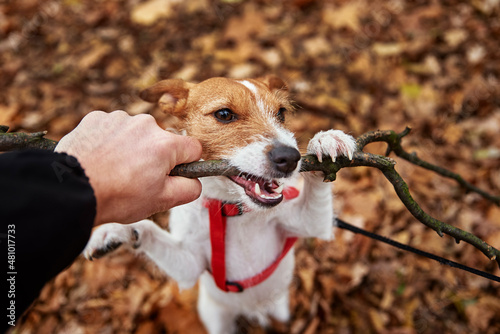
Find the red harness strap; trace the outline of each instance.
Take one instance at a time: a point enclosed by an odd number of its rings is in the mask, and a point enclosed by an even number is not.
[[[229,292],[241,292],[245,289],[259,284],[269,277],[275,270],[281,261],[293,246],[297,239],[296,237],[290,237],[286,239],[282,252],[272,264],[261,272],[247,279],[238,281],[228,281],[226,277],[225,252],[226,220],[226,216],[238,216],[250,210],[241,204],[228,203],[213,199],[204,199],[204,206],[208,208],[210,220],[210,232],[212,255],[211,264],[213,277],[216,284],[221,290]],[[284,189],[283,193],[284,199],[292,199],[298,196],[299,192],[296,188],[289,187]]]

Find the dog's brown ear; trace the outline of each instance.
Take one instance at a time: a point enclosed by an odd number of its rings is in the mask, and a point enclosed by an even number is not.
[[[272,75],[266,75],[268,76],[261,77],[257,79],[267,85],[271,91],[276,90],[288,90],[288,88],[285,82],[280,78],[276,76]]]
[[[158,103],[163,112],[182,118],[186,116],[185,107],[189,94],[189,90],[193,84],[184,81],[180,79],[169,79],[167,80],[163,80],[140,92],[139,97],[147,102]]]

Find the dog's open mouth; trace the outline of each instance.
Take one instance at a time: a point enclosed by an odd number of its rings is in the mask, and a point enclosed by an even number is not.
[[[247,195],[255,202],[261,205],[268,206],[274,206],[280,203],[283,198],[283,194],[282,194],[284,186],[273,179],[269,180],[246,173],[243,173],[237,176],[228,176],[231,180],[242,187]]]

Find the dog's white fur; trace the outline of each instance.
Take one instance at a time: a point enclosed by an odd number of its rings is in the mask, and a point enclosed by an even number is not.
[[[217,287],[210,273],[211,253],[208,210],[202,205],[202,198],[207,197],[233,202],[242,202],[252,210],[237,217],[228,217],[226,241],[226,268],[228,280],[241,280],[254,276],[269,266],[281,252],[286,238],[291,236],[304,237],[315,237],[327,240],[332,239],[332,220],[334,215],[332,207],[332,196],[330,184],[323,182],[323,175],[312,173],[303,173],[304,181],[299,197],[284,201],[272,208],[262,207],[250,199],[241,187],[225,177],[212,177],[202,178],[203,190],[201,198],[191,203],[171,209],[169,233],[147,219],[130,225],[108,224],[101,226],[95,230],[84,252],[89,259],[99,251],[113,250],[116,245],[124,244],[144,253],[179,284],[180,288],[191,288],[199,280],[198,312],[209,333],[234,333],[236,316],[242,315],[256,319],[264,326],[269,316],[284,322],[290,318],[288,288],[292,278],[294,265],[293,250],[288,253],[271,276],[265,281],[240,293],[224,292]],[[273,137],[263,136],[241,147],[233,148],[229,147],[225,158],[242,171],[253,175],[266,176],[273,172],[265,150],[271,145],[281,145],[297,148],[297,143],[292,133],[285,129],[281,123],[271,119],[269,123],[273,128]],[[351,158],[355,148],[353,138],[336,129],[316,134],[308,146],[308,152],[319,157],[345,155]],[[253,96],[258,110],[272,119],[270,108],[258,95],[267,93],[249,81],[239,81]],[[297,180],[300,162],[290,177],[279,179],[280,184],[293,185]]]

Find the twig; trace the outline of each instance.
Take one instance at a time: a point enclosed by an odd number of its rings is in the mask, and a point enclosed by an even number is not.
[[[425,213],[412,197],[410,193],[407,185],[400,175],[396,172],[394,168],[380,169],[384,175],[392,184],[398,196],[403,203],[414,217],[427,226],[435,230],[441,238],[444,233],[453,237],[457,243],[462,240],[472,245],[483,253],[491,260],[495,260],[500,267],[500,251],[488,244],[471,233],[445,223],[438,220]]]
[[[171,176],[181,176],[189,178],[196,178],[212,176],[227,176],[238,175],[242,172],[237,169],[237,168],[230,165],[228,161],[224,160],[211,160],[207,161],[202,161],[194,162],[186,164],[181,164],[174,167],[169,174]]]
[[[442,167],[431,164],[419,158],[416,153],[409,153],[404,150],[401,145],[402,138],[406,136],[411,130],[408,126],[404,131],[399,134],[392,130],[384,131],[374,131],[365,133],[357,139],[357,145],[359,150],[361,150],[368,144],[374,142],[386,142],[388,145],[387,155],[393,152],[398,156],[412,163],[413,164],[435,172],[440,175],[454,180],[468,191],[474,192],[500,206],[500,196],[494,196],[473,185],[467,181],[463,179],[463,177]]]
[[[5,151],[28,149],[42,149],[53,150],[57,144],[57,142],[43,137],[47,134],[47,131],[32,133],[23,133],[21,132],[7,133],[9,126],[0,125],[0,152]]]
[[[338,157],[335,163],[330,159],[325,159],[320,163],[315,156],[311,155],[302,156],[301,161],[301,172],[314,171],[320,171],[325,174],[324,181],[334,181],[336,178],[336,174],[341,168],[348,167],[366,166],[378,168],[392,166],[396,163],[392,159],[385,157],[362,152],[356,152],[353,156],[353,160],[351,161],[344,157]],[[172,170],[169,175],[174,176],[181,176],[191,178],[196,178],[221,175],[224,176],[238,175],[242,172],[234,167],[226,160],[210,160],[208,161],[200,161],[176,166]]]

